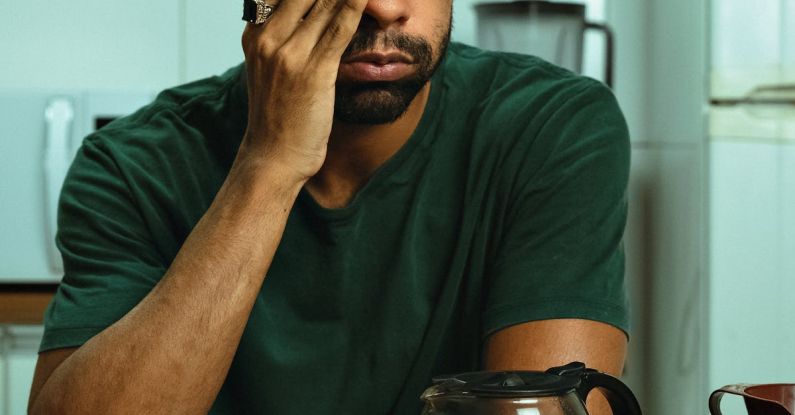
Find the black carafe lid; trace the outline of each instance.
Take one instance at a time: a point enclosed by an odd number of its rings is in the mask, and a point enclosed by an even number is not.
[[[563,395],[576,391],[581,382],[581,377],[586,369],[583,363],[576,362],[565,366],[553,368],[545,372],[531,371],[475,372],[465,373],[448,377],[440,377],[433,380],[433,395],[463,395],[506,398],[515,397],[543,397]]]

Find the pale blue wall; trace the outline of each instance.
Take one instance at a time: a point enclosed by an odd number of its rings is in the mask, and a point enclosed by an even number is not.
[[[473,6],[476,0],[454,0],[454,23],[452,37],[453,40],[474,45],[476,36],[475,17]]]

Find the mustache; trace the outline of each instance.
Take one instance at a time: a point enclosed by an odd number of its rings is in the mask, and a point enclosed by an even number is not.
[[[415,63],[424,64],[429,64],[432,60],[432,48],[429,42],[423,38],[402,33],[365,30],[359,29],[355,34],[342,56],[342,60],[355,54],[371,51],[380,45],[385,49],[396,49],[412,57]]]

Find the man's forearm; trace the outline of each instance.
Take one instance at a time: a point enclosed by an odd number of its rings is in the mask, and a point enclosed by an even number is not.
[[[240,156],[211,206],[187,239],[162,280],[144,300],[123,318],[78,349],[55,370],[33,402],[32,413],[200,413],[209,410],[225,378],[252,308],[282,235],[289,212],[303,183],[281,174],[279,170],[257,160],[240,160]]]

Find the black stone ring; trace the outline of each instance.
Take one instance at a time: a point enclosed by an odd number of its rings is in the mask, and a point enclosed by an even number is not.
[[[264,24],[272,15],[276,7],[275,5],[268,4],[263,0],[244,0],[244,13],[242,18],[243,20],[257,25]]]

